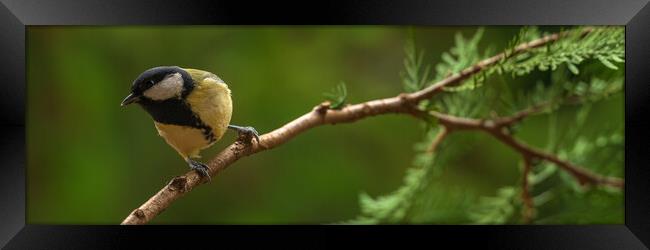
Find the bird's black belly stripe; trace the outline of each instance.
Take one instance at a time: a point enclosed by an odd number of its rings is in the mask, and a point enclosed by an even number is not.
[[[146,99],[142,99],[139,103],[152,117],[157,122],[167,124],[185,126],[201,129],[205,139],[211,143],[216,140],[211,127],[205,124],[190,108],[183,100],[177,99],[173,99],[161,101],[154,101]]]

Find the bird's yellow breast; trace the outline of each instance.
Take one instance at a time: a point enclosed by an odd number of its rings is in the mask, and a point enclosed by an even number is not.
[[[210,128],[212,133],[212,140],[206,137],[206,131],[202,129],[189,126],[183,126],[154,122],[159,133],[166,141],[171,146],[184,158],[193,157],[198,157],[201,150],[208,147],[221,138],[226,131],[231,119],[232,109],[232,103],[230,91],[225,83],[215,75],[209,72],[193,69],[184,69],[191,75],[194,82],[194,87],[190,93],[185,99],[193,113],[200,119],[202,123]]]
[[[166,124],[154,122],[156,128],[160,136],[164,138],[166,142],[176,150],[182,157],[186,159],[189,157],[196,158],[200,157],[199,154],[201,150],[208,147],[214,143],[206,139],[204,133],[201,129],[185,126]]]

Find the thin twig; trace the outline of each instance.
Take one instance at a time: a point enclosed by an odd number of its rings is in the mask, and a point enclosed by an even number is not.
[[[522,175],[522,199],[524,206],[522,213],[524,221],[527,224],[531,222],[534,216],[534,204],[530,194],[530,186],[528,180],[532,166],[533,159],[547,160],[557,165],[562,169],[570,173],[582,185],[588,184],[609,186],[617,188],[622,188],[624,184],[623,180],[619,178],[599,175],[584,168],[560,159],[556,156],[532,147],[517,140],[509,133],[509,127],[521,121],[528,116],[538,112],[551,103],[546,102],[521,111],[509,117],[498,117],[491,120],[480,120],[453,116],[433,111],[428,112],[434,117],[438,118],[443,128],[448,129],[471,130],[480,130],[492,135],[496,138],[517,151],[522,155],[524,162],[524,169]]]
[[[495,119],[495,123],[499,126],[509,126],[516,123],[533,114],[535,114],[543,110],[547,107],[551,105],[553,103],[550,101],[545,101],[547,102],[542,102],[538,104],[536,104],[528,108],[518,112],[511,116],[506,117],[498,118]]]
[[[432,154],[436,151],[437,148],[451,131],[445,126],[443,126],[445,125],[441,126],[441,129],[436,136],[427,150],[427,153]]]
[[[247,143],[240,141],[235,142],[216,155],[208,164],[210,176],[214,176],[239,159],[243,157],[282,145],[301,133],[314,127],[327,124],[349,123],[372,116],[393,113],[409,114],[421,118],[423,113],[414,108],[417,103],[429,98],[443,90],[443,88],[458,85],[464,80],[501,60],[560,39],[562,34],[556,33],[517,46],[509,54],[501,53],[480,62],[456,74],[446,78],[420,91],[408,94],[401,94],[396,97],[374,100],[354,105],[350,105],[338,110],[329,109],[327,105],[319,105],[311,111],[281,127],[260,137],[260,141]],[[125,225],[136,224],[145,224],[157,216],[175,201],[205,181],[193,170],[184,175],[176,177],[137,209],[133,210],[121,224]],[[592,28],[584,29],[585,34],[591,32]]]
[[[513,117],[497,118],[493,120],[483,120],[460,117],[453,116],[433,111],[429,114],[439,119],[440,123],[451,129],[474,130],[479,130],[484,131],[520,153],[525,158],[534,158],[548,161],[553,163],[574,176],[581,185],[589,184],[598,185],[604,185],[619,188],[623,187],[624,181],[619,178],[603,176],[592,172],[582,167],[573,164],[554,155],[528,145],[514,138],[509,132],[508,127],[519,121],[528,115],[532,114],[532,112],[518,113],[518,117]]]
[[[524,167],[522,175],[522,196],[521,196],[524,206],[523,213],[523,217],[525,224],[530,224],[534,216],[534,203],[530,193],[529,176],[532,169],[532,158],[525,156],[523,158],[524,163]]]

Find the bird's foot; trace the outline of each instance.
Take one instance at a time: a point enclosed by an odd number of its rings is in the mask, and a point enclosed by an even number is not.
[[[259,135],[255,128],[249,126],[245,127],[233,125],[228,125],[228,128],[235,130],[239,135],[240,140],[242,138],[246,140],[244,141],[251,142],[253,138],[259,143]]]
[[[188,163],[190,168],[197,171],[198,172],[200,176],[209,178],[208,179],[208,181],[211,181],[211,178],[208,171],[210,171],[209,170],[208,166],[200,162],[189,159],[187,161]]]

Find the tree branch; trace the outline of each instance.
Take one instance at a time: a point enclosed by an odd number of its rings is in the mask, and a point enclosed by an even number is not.
[[[530,195],[530,186],[528,180],[534,159],[546,160],[557,165],[562,169],[570,173],[582,185],[588,184],[599,185],[604,185],[619,188],[623,188],[624,182],[622,179],[600,175],[566,161],[560,159],[556,156],[542,151],[527,145],[515,139],[510,133],[508,128],[521,121],[528,116],[541,111],[552,103],[550,102],[544,102],[518,112],[511,116],[505,117],[497,117],[490,120],[482,120],[452,116],[434,111],[429,111],[430,115],[437,118],[442,126],[443,130],[435,139],[430,151],[435,150],[435,146],[450,132],[454,130],[480,130],[492,135],[496,138],[520,153],[524,162],[524,169],[522,175],[522,192],[521,196],[524,207],[522,213],[523,218],[525,223],[530,223],[534,216],[534,205],[532,197]]]
[[[574,176],[581,185],[589,184],[598,185],[604,185],[619,188],[623,187],[624,181],[619,178],[603,176],[592,172],[585,168],[573,164],[554,155],[530,146],[514,138],[510,133],[508,127],[521,120],[534,112],[531,111],[538,108],[533,108],[528,111],[522,111],[511,117],[500,118],[496,118],[492,120],[483,120],[459,117],[448,115],[433,111],[428,112],[433,116],[438,118],[439,122],[448,128],[456,130],[481,130],[486,132],[502,142],[520,153],[524,159],[536,159],[545,160],[553,163]]]
[[[423,114],[414,107],[420,101],[430,98],[447,87],[458,85],[464,80],[501,60],[540,46],[556,41],[562,37],[562,33],[556,33],[517,46],[508,53],[501,53],[479,62],[475,65],[417,92],[407,94],[403,93],[395,97],[375,100],[347,106],[340,110],[329,109],[327,102],[317,106],[313,110],[277,129],[261,136],[259,142],[244,143],[243,140],[239,140],[226,148],[214,157],[208,164],[210,176],[214,176],[239,159],[246,156],[276,147],[285,143],[297,135],[309,129],[326,124],[349,123],[365,118],[381,114],[398,113],[409,114],[420,118]],[[121,224],[126,225],[147,223],[167,208],[172,203],[200,184],[204,183],[198,174],[193,170],[182,176],[177,176],[147,201],[128,215]],[[591,27],[582,31],[586,34],[592,31]]]

